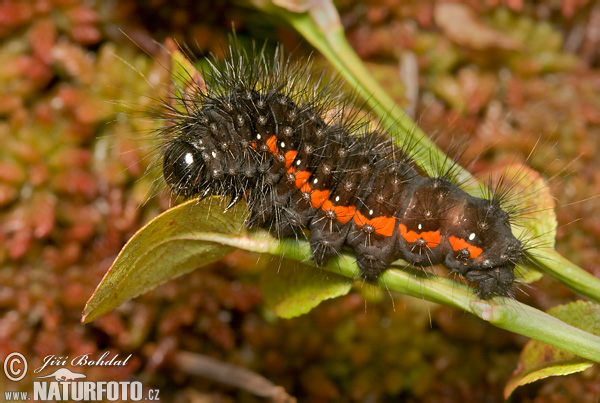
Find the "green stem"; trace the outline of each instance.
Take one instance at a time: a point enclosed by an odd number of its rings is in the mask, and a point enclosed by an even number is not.
[[[579,356],[600,363],[599,337],[570,325],[552,316],[527,305],[514,301],[507,301],[506,305],[494,304],[489,304],[485,301],[472,301],[472,312],[483,319],[489,320],[494,326],[532,338],[570,352]]]
[[[600,304],[600,295],[597,290],[600,290],[600,279],[579,267],[559,254],[556,250],[545,248],[530,257],[535,263],[541,267],[543,271],[547,273],[559,281],[574,292]]]
[[[490,300],[480,300],[468,287],[445,278],[425,274],[420,270],[405,268],[401,270],[388,270],[380,276],[379,286],[388,290],[405,294],[461,309],[475,315],[497,327],[541,341],[595,362],[600,362],[600,337],[577,328],[541,311],[512,299],[501,297],[496,297]],[[264,239],[255,241],[251,238],[234,238],[221,235],[209,240],[248,250],[301,261],[305,263],[310,262],[311,253],[308,241],[270,240],[266,243]],[[353,257],[345,254],[331,261],[324,269],[355,280],[359,270]]]

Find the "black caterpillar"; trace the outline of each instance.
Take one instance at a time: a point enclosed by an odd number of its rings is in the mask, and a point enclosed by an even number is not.
[[[165,142],[162,152],[164,177],[174,193],[185,197],[219,195],[231,197],[231,206],[244,197],[250,209],[248,227],[264,227],[277,237],[293,236],[309,229],[311,250],[316,264],[323,265],[346,245],[354,250],[359,268],[366,279],[374,280],[395,260],[401,258],[413,265],[423,267],[440,264],[478,285],[477,296],[487,299],[497,295],[512,296],[515,266],[524,255],[522,243],[512,235],[509,216],[495,196],[488,199],[473,197],[451,182],[447,175],[428,177],[413,160],[414,148],[397,146],[380,130],[370,130],[366,120],[360,118],[341,88],[341,83],[329,80],[325,75],[312,76],[307,65],[292,62],[277,51],[274,58],[266,56],[264,51],[250,55],[234,47],[221,68],[213,63],[203,74],[208,92],[198,89],[175,96],[176,105],[167,105],[166,119],[171,123],[162,130]]]

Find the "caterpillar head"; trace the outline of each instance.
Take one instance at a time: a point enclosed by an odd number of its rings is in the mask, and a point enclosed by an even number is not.
[[[178,139],[168,143],[163,152],[163,173],[166,181],[174,193],[188,197],[199,192],[205,176],[205,165],[203,161],[201,151],[191,143],[182,139]]]
[[[507,296],[512,296],[514,277],[514,268],[523,255],[523,249],[521,243],[512,233],[508,213],[501,208],[498,201],[475,198],[469,196],[463,209],[463,213],[457,220],[448,237],[452,253],[447,254],[444,264],[452,271],[457,271],[469,281],[479,285],[478,296],[484,299],[488,299],[496,295]]]

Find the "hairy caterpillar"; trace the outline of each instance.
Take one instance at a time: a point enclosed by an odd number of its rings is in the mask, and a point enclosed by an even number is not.
[[[202,74],[207,87],[184,92],[175,97],[176,105],[167,105],[165,118],[170,124],[163,128],[162,168],[165,179],[174,193],[188,197],[218,195],[231,197],[230,207],[244,197],[249,207],[248,227],[264,227],[277,237],[297,236],[308,229],[313,259],[317,265],[323,265],[346,246],[354,250],[359,268],[366,279],[375,279],[395,260],[401,258],[413,265],[423,267],[440,264],[478,285],[478,296],[486,299],[497,295],[512,296],[515,267],[524,254],[521,242],[512,234],[509,214],[503,210],[497,197],[479,198],[471,196],[449,180],[449,175],[429,176],[413,161],[414,147],[397,145],[379,129],[371,129],[366,119],[361,118],[338,82],[329,80],[325,75],[313,76],[304,65],[285,59],[279,51],[271,59],[264,51],[250,55],[234,46],[223,66],[213,64]]]

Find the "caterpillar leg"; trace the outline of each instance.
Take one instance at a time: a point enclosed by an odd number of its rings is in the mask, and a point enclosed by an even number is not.
[[[353,221],[346,242],[355,251],[357,263],[363,276],[368,279],[376,279],[389,265],[393,260],[395,252],[395,240],[396,236],[395,225],[395,218],[391,217],[381,220],[375,222],[371,220],[364,222],[356,217],[365,218],[358,212]]]
[[[345,224],[340,223],[336,220],[336,216],[333,210],[319,210],[311,222],[310,226],[311,236],[310,244],[314,262],[318,265],[325,265],[329,259],[340,254],[346,239],[350,227],[349,223]]]
[[[501,266],[490,270],[472,270],[465,274],[465,278],[472,282],[478,283],[478,288],[476,292],[479,297],[483,299],[488,299],[496,295],[512,297],[514,292],[513,287],[515,279],[514,272],[514,268],[509,266]]]

